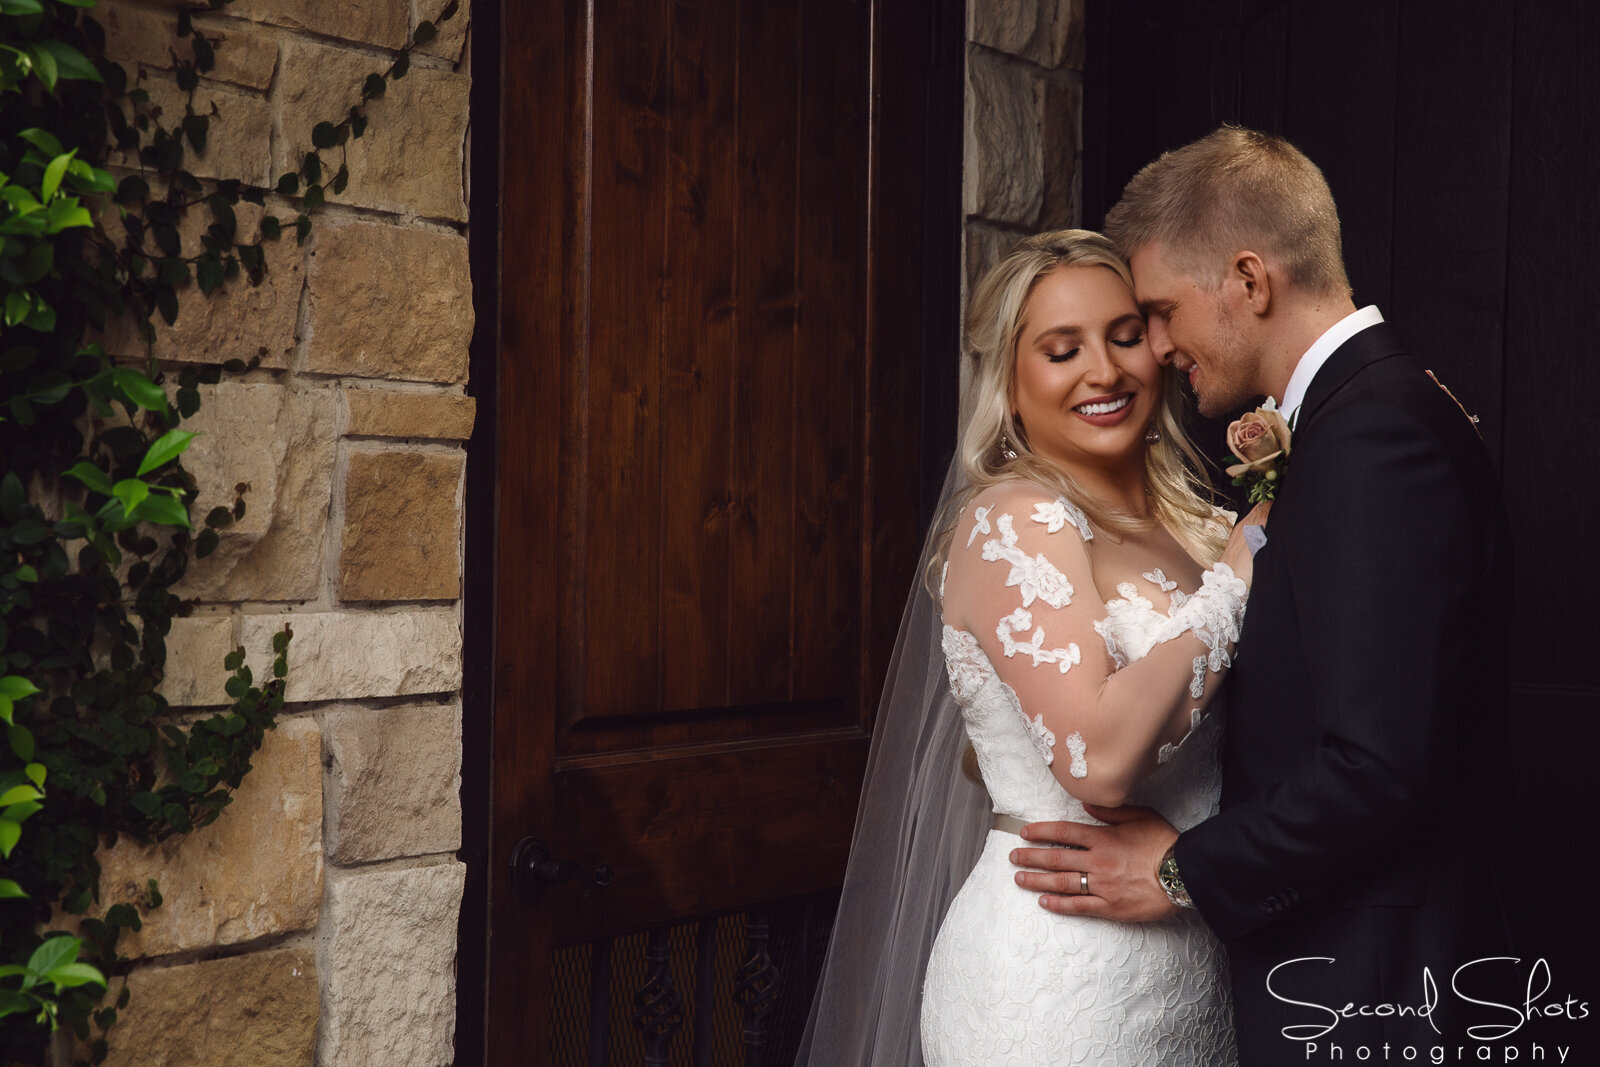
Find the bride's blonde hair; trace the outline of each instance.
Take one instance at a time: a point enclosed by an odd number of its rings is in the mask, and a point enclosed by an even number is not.
[[[1132,289],[1130,269],[1107,238],[1090,230],[1067,229],[1038,234],[1020,241],[1011,253],[985,275],[972,295],[967,329],[973,362],[971,414],[959,438],[957,456],[969,485],[935,518],[939,536],[925,577],[937,600],[938,580],[960,512],[977,493],[1005,479],[1021,477],[1051,489],[1081,509],[1097,527],[1118,533],[1148,527],[1149,520],[1132,517],[1087,493],[1064,467],[1032,451],[1013,409],[1016,357],[1025,303],[1039,281],[1055,269],[1072,266],[1095,266],[1112,270]],[[1215,518],[1210,502],[1213,490],[1198,453],[1183,428],[1178,374],[1170,365],[1161,371],[1162,396],[1153,423],[1160,430],[1160,440],[1145,447],[1145,483],[1152,516],[1180,539],[1215,560],[1227,542],[1227,529]]]

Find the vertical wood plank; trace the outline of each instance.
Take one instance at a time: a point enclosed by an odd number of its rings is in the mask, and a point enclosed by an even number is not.
[[[497,395],[520,416],[497,421],[497,476],[515,491],[501,494],[495,516],[497,594],[494,608],[496,640],[492,750],[513,753],[527,774],[495,774],[491,786],[493,813],[487,878],[490,927],[487,991],[487,1059],[511,1063],[523,1055],[530,1031],[543,1040],[550,1031],[550,923],[548,913],[523,908],[501,863],[526,825],[550,806],[556,687],[548,684],[549,664],[505,654],[511,648],[551,648],[559,646],[560,590],[543,578],[558,568],[561,538],[555,507],[563,465],[555,430],[562,420],[561,364],[542,355],[569,349],[574,342],[576,319],[569,298],[581,212],[533,210],[567,188],[565,174],[583,171],[581,109],[567,102],[583,100],[585,17],[566,0],[540,0],[503,8],[503,66],[529,75],[507,85],[502,104],[502,126],[520,130],[546,150],[501,171],[501,221],[518,239],[502,243],[500,269],[502,285]]]
[[[734,271],[738,210],[735,179],[737,36],[743,6],[730,0],[677,0],[671,7],[670,112],[664,345],[662,355],[661,472],[661,708],[667,710],[722,706],[727,698],[729,541],[727,483],[730,449],[728,401],[731,390],[735,300]]]
[[[1506,493],[1519,555],[1512,656],[1514,684],[1590,686],[1593,680],[1593,627],[1573,624],[1573,611],[1548,604],[1553,587],[1562,604],[1584,604],[1600,587],[1600,556],[1593,548],[1593,531],[1600,526],[1600,503],[1595,495],[1596,453],[1590,434],[1595,396],[1600,393],[1600,363],[1589,355],[1600,332],[1600,316],[1592,291],[1595,234],[1600,230],[1600,128],[1592,104],[1600,92],[1600,71],[1583,42],[1600,40],[1600,8],[1579,2],[1520,3],[1517,10],[1510,207],[1510,256],[1506,297],[1505,447]],[[1554,569],[1558,575],[1553,585],[1545,580]]]
[[[1395,68],[1398,0],[1351,0],[1336,6],[1299,0],[1290,12],[1284,134],[1321,168],[1333,192],[1342,221],[1345,260],[1358,307],[1373,302],[1385,308],[1391,304],[1391,252],[1393,212]]]
[[[671,27],[668,0],[621,0],[596,8],[593,85],[592,249],[582,268],[590,295],[588,349],[564,357],[584,361],[583,395],[571,399],[587,406],[589,422],[585,444],[588,478],[580,496],[561,502],[569,517],[581,516],[584,545],[582,579],[586,590],[584,707],[568,709],[570,715],[640,711],[657,706],[660,645],[661,386],[665,304],[671,296],[666,276],[671,106]],[[617,649],[626,649],[630,670],[617,670]],[[542,358],[563,358],[561,353],[541,353]]]
[[[800,12],[797,0],[773,0],[747,6],[740,23],[737,191],[740,244],[736,281],[738,320],[731,399],[730,480],[731,537],[729,639],[739,650],[730,657],[729,701],[736,706],[787,700],[790,689],[790,632],[793,590],[790,571],[793,543],[791,450],[797,440],[792,401],[798,297],[796,272],[797,206]]]
[[[868,138],[871,132],[867,53],[872,4],[811,3],[802,13],[800,143],[808,148],[801,161],[799,185],[799,278],[802,301],[798,325],[793,395],[796,426],[806,428],[809,440],[794,449],[793,642],[793,697],[798,700],[844,699],[853,705],[857,679],[840,665],[857,661],[861,641],[859,585],[862,536],[863,397],[866,368],[864,275],[867,236]]]
[[[1290,8],[1289,0],[1277,0],[1244,16],[1240,32],[1238,121],[1245,126],[1267,132],[1281,134],[1284,128],[1284,105]]]
[[[1480,429],[1497,459],[1505,422],[1498,417],[1504,344],[1502,295],[1505,285],[1509,201],[1512,88],[1514,9],[1509,5],[1487,5],[1466,19],[1450,0],[1411,0],[1401,9],[1397,61],[1392,309],[1385,308],[1426,366],[1433,368],[1472,411],[1484,414]]]

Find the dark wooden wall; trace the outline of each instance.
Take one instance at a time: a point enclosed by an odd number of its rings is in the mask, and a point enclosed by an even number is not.
[[[1600,686],[1595,674],[1593,605],[1600,596],[1600,501],[1594,424],[1600,369],[1591,347],[1600,335],[1600,273],[1593,250],[1600,235],[1600,5],[1574,0],[1204,0],[1091,0],[1085,102],[1085,226],[1097,227],[1129,177],[1145,162],[1228,121],[1284,134],[1321,165],[1339,205],[1356,304],[1376,303],[1418,354],[1480,418],[1484,437],[1502,470],[1519,552],[1513,647],[1484,647],[1483,655],[1513,657],[1512,752],[1483,750],[1481,805],[1461,812],[1462,820],[1482,820],[1511,808],[1512,832],[1484,839],[1484,861],[1509,873],[1521,952],[1554,962],[1557,990],[1570,983],[1600,994],[1589,858],[1600,844],[1591,762],[1600,744]]]

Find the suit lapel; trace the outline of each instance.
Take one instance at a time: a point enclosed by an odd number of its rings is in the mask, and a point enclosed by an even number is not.
[[[1359,371],[1376,362],[1403,354],[1407,349],[1393,328],[1385,322],[1376,324],[1355,334],[1336,350],[1317,372],[1309,386],[1296,421],[1295,434],[1299,433],[1310,424],[1320,408]]]

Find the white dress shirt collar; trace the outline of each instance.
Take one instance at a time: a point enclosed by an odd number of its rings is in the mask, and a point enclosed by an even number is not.
[[[1365,329],[1385,321],[1376,305],[1369,305],[1346,316],[1325,331],[1307,350],[1297,364],[1278,406],[1285,418],[1293,422],[1315,376],[1330,356],[1351,337]]]

